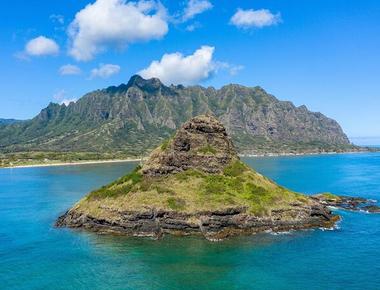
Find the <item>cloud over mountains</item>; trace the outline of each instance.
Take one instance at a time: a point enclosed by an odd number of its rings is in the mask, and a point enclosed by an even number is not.
[[[180,11],[170,16],[168,11],[159,0],[94,0],[81,9],[74,15],[71,22],[68,26],[63,26],[68,18],[60,14],[51,14],[49,18],[53,23],[58,24],[65,30],[67,53],[78,62],[96,60],[97,55],[112,50],[122,50],[134,43],[141,42],[146,42],[163,38],[169,32],[169,25],[175,26],[187,23],[184,31],[190,32],[204,26],[193,18],[215,7],[211,0],[188,0],[180,4]],[[153,60],[147,67],[137,73],[146,78],[156,77],[166,84],[196,84],[208,79],[214,75],[220,70],[227,70],[230,75],[235,75],[245,67],[241,65],[235,65],[222,61],[214,60],[214,46],[203,45],[187,56],[179,51],[164,53],[160,59]],[[230,19],[230,24],[240,28],[246,29],[254,27],[258,28],[278,24],[281,20],[280,14],[274,14],[266,9],[256,10],[250,9],[244,10],[239,8]],[[61,49],[55,40],[41,35],[28,41],[23,51],[14,55],[22,60],[28,60],[33,56],[58,55]],[[105,79],[119,73],[121,68],[118,64],[106,63],[84,72],[77,64],[61,64],[58,71],[61,76],[88,74],[88,79],[101,78]]]
[[[90,79],[98,77],[103,78],[108,78],[120,72],[121,68],[119,65],[111,64],[100,64],[98,68],[95,68],[91,70],[91,74]]]
[[[205,79],[209,78],[216,69],[215,63],[213,60],[214,47],[208,46],[203,46],[198,49],[192,54],[186,56],[179,52],[164,54],[161,59],[153,61],[147,68],[140,71],[139,74],[144,78],[150,78],[155,77],[160,79],[164,83],[168,85],[173,84],[194,84]]]
[[[106,50],[110,47],[117,48],[124,48],[131,43],[162,38],[168,31],[168,24],[166,20],[166,9],[159,2],[151,1],[128,2],[121,0],[99,0],[88,5],[76,14],[75,18],[69,27],[70,47],[69,54],[79,61],[87,61],[93,59],[95,55]]]

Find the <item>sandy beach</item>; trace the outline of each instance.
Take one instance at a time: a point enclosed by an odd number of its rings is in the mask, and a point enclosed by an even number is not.
[[[49,163],[43,164],[45,163],[37,164],[23,165],[19,165],[3,167],[2,168],[14,169],[15,168],[29,168],[42,167],[63,166],[83,165],[90,164],[95,164],[112,163],[133,162],[137,162],[142,160],[140,159],[134,159],[130,158],[132,159],[124,159],[104,160],[83,161],[69,162]]]

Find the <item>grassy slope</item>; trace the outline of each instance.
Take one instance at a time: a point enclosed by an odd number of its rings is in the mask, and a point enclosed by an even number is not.
[[[240,161],[236,161],[226,168],[223,174],[207,174],[194,170],[187,171],[162,177],[151,178],[143,176],[138,168],[128,175],[121,178],[110,184],[92,192],[78,203],[74,208],[95,217],[107,217],[112,219],[112,212],[108,209],[114,209],[120,211],[137,211],[152,208],[167,210],[172,210],[189,213],[243,206],[247,207],[249,212],[256,215],[270,215],[270,210],[289,207],[290,202],[307,203],[309,199],[302,195],[288,190],[277,185],[273,182],[260,174],[255,172]]]

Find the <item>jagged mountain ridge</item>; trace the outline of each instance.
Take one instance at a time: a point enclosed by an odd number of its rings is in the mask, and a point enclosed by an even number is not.
[[[321,114],[308,111],[305,106],[297,107],[290,102],[280,101],[259,87],[252,88],[231,84],[218,89],[198,86],[185,87],[181,85],[167,87],[155,78],[146,80],[135,74],[127,84],[91,92],[85,95],[75,103],[59,105],[52,103],[31,120],[0,127],[0,150],[4,152],[27,151],[73,151],[102,152],[119,151],[131,155],[138,155],[146,153],[167,138],[188,119],[194,116],[211,112],[220,119],[233,139],[240,153],[289,152],[309,152],[347,150],[352,147],[347,137],[337,122]]]

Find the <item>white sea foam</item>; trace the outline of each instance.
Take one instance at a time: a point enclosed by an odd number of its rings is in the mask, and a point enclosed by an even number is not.
[[[285,231],[273,232],[273,231],[269,233],[272,235],[288,235],[293,233],[293,232],[291,229],[290,231]]]

